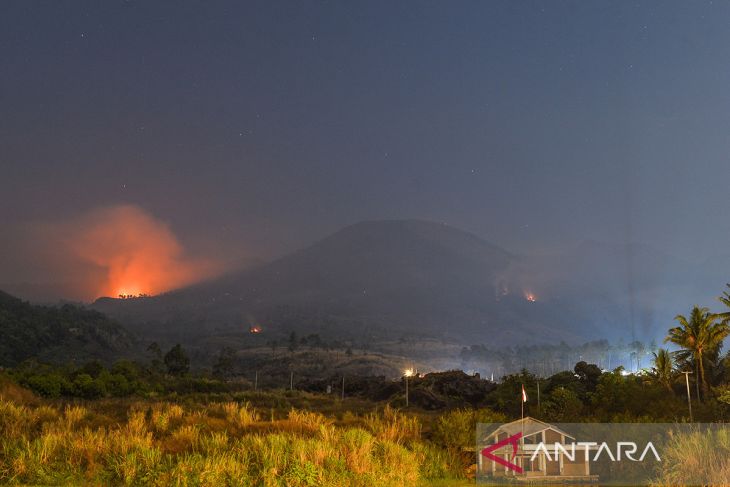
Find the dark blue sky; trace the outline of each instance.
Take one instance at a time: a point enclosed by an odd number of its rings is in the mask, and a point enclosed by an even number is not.
[[[444,221],[515,251],[535,252],[569,248],[584,239],[644,242],[696,261],[729,252],[728,193],[730,170],[730,4],[723,2],[206,2],[39,2],[24,0],[3,3],[0,19],[0,199],[4,229],[10,233],[27,222],[66,219],[100,206],[135,204],[166,222],[188,247],[249,257],[275,254],[298,247],[340,227],[363,219],[416,218]]]

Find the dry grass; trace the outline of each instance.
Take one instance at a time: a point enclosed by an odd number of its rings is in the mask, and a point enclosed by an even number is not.
[[[368,429],[374,433],[378,439],[385,440],[397,443],[402,443],[406,441],[414,441],[420,439],[421,429],[421,425],[418,418],[407,415],[394,409],[387,405],[381,415],[374,413],[367,415],[365,419],[365,423]]]
[[[229,402],[221,405],[221,407],[225,415],[226,420],[240,428],[245,428],[257,422],[259,418],[255,410],[252,409],[248,403],[239,404],[235,402]]]
[[[291,409],[286,418],[275,419],[271,413],[267,419],[246,402],[229,402],[196,409],[168,403],[129,404],[126,419],[99,426],[94,412],[80,406],[66,406],[62,411],[50,406],[31,407],[0,400],[0,484],[103,485],[200,485],[327,486],[356,485],[367,486],[413,485],[422,479],[447,470],[423,465],[439,455],[419,441],[421,425],[417,419],[388,408],[381,414],[371,414],[361,421],[361,426],[336,426],[333,418],[309,411]]]
[[[653,485],[662,486],[730,486],[730,431],[725,428],[720,428],[714,431],[697,431],[690,433],[682,433],[673,435],[662,453],[662,460],[657,478]]]

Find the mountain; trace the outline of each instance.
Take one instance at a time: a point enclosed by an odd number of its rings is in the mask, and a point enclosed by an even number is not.
[[[396,338],[411,334],[458,339],[462,342],[503,344],[568,341],[573,342],[593,339],[601,332],[589,317],[578,313],[568,300],[543,300],[530,289],[530,272],[524,270],[524,259],[468,233],[443,224],[411,220],[369,221],[349,226],[306,248],[263,266],[155,297],[132,299],[101,298],[93,307],[114,317],[141,334],[169,334],[177,337],[204,336],[218,333],[247,332],[250,324],[261,325],[267,333],[282,335],[291,331],[337,336],[364,341],[376,338]]]
[[[133,337],[117,323],[111,320],[99,312],[68,304],[57,307],[51,307],[32,305],[1,291],[0,293],[0,366],[12,366],[30,358],[37,358],[44,361],[57,361],[66,363],[70,360],[84,361],[92,358],[107,359],[114,354],[128,349],[133,343]]]

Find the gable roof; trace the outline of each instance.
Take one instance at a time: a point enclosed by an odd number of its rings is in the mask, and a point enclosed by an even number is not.
[[[574,437],[560,429],[552,425],[531,417],[526,417],[522,420],[517,420],[500,426],[487,435],[487,439],[494,437],[502,433],[505,433],[509,436],[522,432],[524,437],[531,436],[546,430],[551,430],[574,440]]]

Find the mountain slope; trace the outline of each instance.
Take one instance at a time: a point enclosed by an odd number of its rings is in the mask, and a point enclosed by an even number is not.
[[[593,338],[595,330],[585,316],[578,316],[568,303],[525,299],[527,275],[516,279],[509,277],[511,268],[519,267],[520,258],[469,233],[438,223],[408,220],[404,221],[371,221],[352,225],[304,249],[264,266],[156,297],[124,300],[105,298],[97,301],[94,307],[117,318],[140,333],[162,333],[200,336],[246,330],[250,323],[263,324],[266,332],[284,334],[290,330],[365,340],[375,337],[395,338],[408,334],[448,337],[468,341],[499,343],[577,341]]]
[[[94,310],[89,310],[68,304],[58,307],[35,306],[0,291],[0,366],[11,366],[30,358],[38,358],[42,360],[66,362],[70,360],[85,360],[91,358],[108,358],[109,354],[126,349],[133,343],[133,339],[120,325]]]

